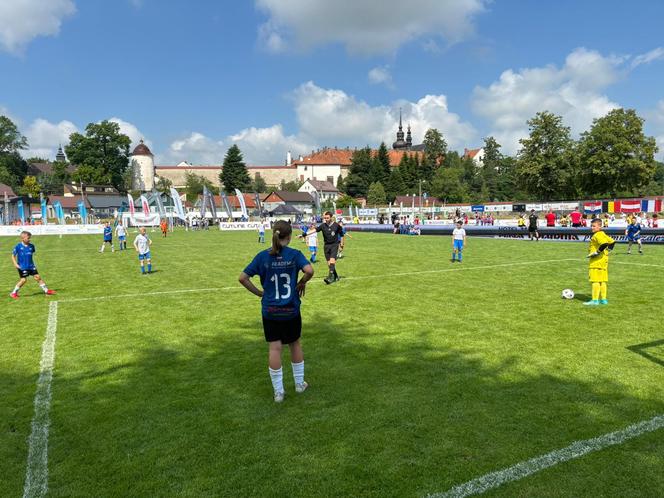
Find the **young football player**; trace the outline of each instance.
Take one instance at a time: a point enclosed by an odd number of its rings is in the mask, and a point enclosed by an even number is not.
[[[591,221],[591,229],[593,234],[589,246],[589,278],[591,285],[592,299],[583,304],[590,306],[608,305],[607,294],[609,252],[615,247],[615,241],[602,230],[602,223],[601,219],[596,218]]]
[[[104,226],[103,233],[103,241],[99,251],[99,252],[103,254],[106,244],[109,244],[113,253],[114,251],[114,246],[112,240],[113,231],[111,227],[109,222],[106,222]]]
[[[134,240],[134,244],[135,249],[138,254],[138,258],[140,262],[141,272],[144,276],[146,273],[145,265],[147,262],[147,273],[151,273],[152,269],[150,246],[152,245],[152,240],[147,236],[145,227],[139,227],[139,233]]]
[[[265,227],[262,221],[259,223],[258,230],[258,243],[265,243]]]
[[[308,384],[304,379],[304,359],[300,341],[301,329],[300,299],[305,293],[306,284],[313,276],[314,272],[313,268],[304,255],[298,250],[288,247],[292,234],[292,226],[284,221],[276,221],[273,226],[272,249],[260,251],[240,275],[239,281],[248,291],[261,298],[264,336],[269,345],[269,373],[274,393],[274,402],[281,403],[285,395],[281,355],[284,343],[289,346],[296,393],[302,393],[308,388]],[[250,280],[255,275],[259,275],[262,290],[258,289]],[[304,272],[301,279],[297,280],[300,271]]]
[[[33,255],[36,251],[35,247],[30,241],[31,233],[27,231],[22,231],[20,235],[21,241],[14,248],[12,252],[12,260],[15,267],[18,271],[20,278],[10,295],[11,299],[19,299],[19,291],[26,282],[28,276],[33,276],[36,281],[46,295],[52,295],[57,293],[48,288],[46,284],[42,279],[33,261]]]
[[[452,254],[452,262],[454,263],[458,255],[458,262],[461,263],[462,261],[462,252],[465,244],[466,238],[466,232],[461,221],[458,221],[452,235],[452,245],[453,249]]]
[[[643,254],[642,248],[641,233],[642,226],[637,220],[636,218],[632,218],[630,223],[627,227],[625,231],[625,235],[627,236],[628,244],[628,249],[627,254],[631,254],[632,243],[638,244],[638,250],[639,254]]]
[[[308,228],[303,228],[303,234],[298,236],[298,238],[302,238],[306,243],[308,247],[310,253],[310,257],[309,261],[312,263],[316,262],[318,240],[317,237],[316,227],[315,223],[311,223]]]
[[[532,209],[528,219],[529,223],[528,228],[528,233],[530,240],[534,240],[538,241],[540,237],[539,238],[538,225],[538,217],[536,214],[534,209]]]
[[[118,238],[120,251],[125,250],[126,250],[126,240],[127,232],[125,227],[122,222],[123,221],[119,221],[117,226],[116,227],[116,234]]]

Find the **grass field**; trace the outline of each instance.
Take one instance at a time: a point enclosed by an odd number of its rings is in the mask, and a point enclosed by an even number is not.
[[[16,239],[0,238],[0,252],[6,255],[0,273],[3,288],[0,346],[0,497],[18,497],[23,493],[36,385],[50,302],[57,301],[57,326],[48,445],[48,497],[205,496],[333,496],[414,497],[446,491],[457,485],[517,463],[664,414],[664,247],[645,246],[645,256],[625,255],[626,246],[618,246],[610,259],[609,306],[589,309],[581,304],[589,292],[585,244],[482,239],[469,239],[463,265],[450,263],[449,238],[354,233],[338,269],[344,280],[325,287],[325,264],[319,262],[303,302],[303,342],[309,391],[295,395],[289,363],[285,362],[286,401],[273,404],[258,300],[239,286],[237,276],[258,250],[255,232],[175,232],[165,240],[153,233],[154,274],[141,277],[135,252],[97,254],[101,236],[35,237],[37,267],[57,295],[45,297],[31,281],[15,303],[7,296],[18,276],[7,257]],[[664,492],[664,430],[658,430],[501,486],[486,496],[621,496],[662,496]],[[562,300],[559,292],[569,286],[580,299]]]

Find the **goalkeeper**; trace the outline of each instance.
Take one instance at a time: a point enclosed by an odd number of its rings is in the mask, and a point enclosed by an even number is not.
[[[591,283],[592,295],[592,299],[583,304],[591,306],[604,305],[608,304],[607,295],[608,271],[608,264],[609,258],[608,253],[615,247],[615,241],[602,230],[602,221],[596,218],[591,221],[591,229],[593,234],[589,246],[589,279]]]

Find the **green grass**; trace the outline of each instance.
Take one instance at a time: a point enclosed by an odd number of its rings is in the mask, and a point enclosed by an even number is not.
[[[418,496],[447,490],[455,485],[542,454],[664,413],[664,373],[662,339],[664,247],[645,246],[645,256],[627,256],[619,245],[610,260],[609,306],[590,310],[580,303],[588,293],[586,245],[470,238],[463,265],[449,263],[450,238],[354,234],[337,269],[347,280],[324,286],[325,264],[319,262],[303,303],[303,342],[309,391],[295,395],[289,363],[285,362],[286,401],[273,404],[258,299],[239,287],[236,277],[257,251],[256,233],[177,233],[165,240],[152,233],[155,274],[142,277],[134,252],[97,254],[100,236],[35,237],[37,266],[57,296],[44,297],[33,281],[26,285],[18,302],[3,298],[0,338],[0,497],[22,495],[35,388],[50,299],[59,301],[49,449],[49,496],[189,496]],[[660,496],[664,485],[664,431],[659,431],[555,467],[489,492],[486,496]],[[80,301],[75,299],[203,288],[221,290]],[[18,276],[7,260],[0,273],[7,294]],[[582,299],[561,300],[560,290],[572,287]],[[648,357],[627,348],[655,342]],[[7,255],[15,239],[1,238],[0,251]],[[546,263],[473,268],[538,261]]]

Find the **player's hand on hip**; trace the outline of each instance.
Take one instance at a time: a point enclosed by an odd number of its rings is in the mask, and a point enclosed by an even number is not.
[[[298,293],[300,297],[303,297],[305,295],[306,283],[301,281],[299,283],[298,281],[296,288]]]

